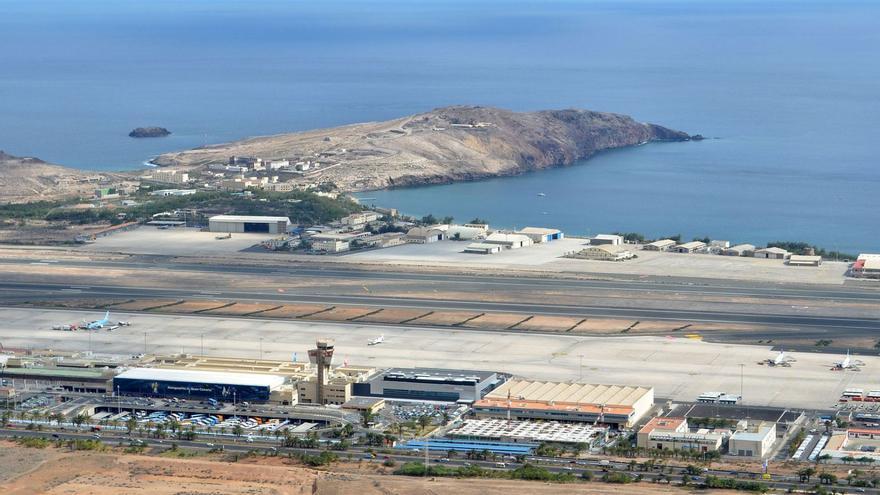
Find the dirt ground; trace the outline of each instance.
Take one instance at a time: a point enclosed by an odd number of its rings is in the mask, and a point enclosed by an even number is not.
[[[293,465],[287,459],[258,457],[232,462],[212,455],[186,459],[177,459],[118,453],[74,452],[51,448],[43,450],[23,448],[8,442],[0,442],[0,493],[8,495],[219,495],[427,495],[432,494],[499,495],[526,493],[533,495],[568,494],[619,495],[621,486],[598,483],[564,485],[521,481],[397,477],[381,473],[385,468],[373,465],[339,464],[332,472],[309,469]],[[646,484],[626,485],[625,493],[636,495],[686,494],[690,492],[679,488]],[[717,492],[702,491],[709,495]]]

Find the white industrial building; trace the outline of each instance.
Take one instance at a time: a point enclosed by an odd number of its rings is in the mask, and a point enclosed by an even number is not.
[[[679,253],[684,253],[686,254],[698,252],[706,248],[706,243],[699,241],[692,241],[678,245],[671,249],[671,251]]]
[[[354,226],[361,226],[378,220],[380,216],[378,213],[371,211],[362,211],[364,212],[359,212],[348,215],[340,219],[340,221],[343,225]]]
[[[726,256],[736,256],[740,257],[745,256],[750,256],[748,257],[754,256],[755,246],[750,244],[739,244],[732,247],[726,249],[722,251],[722,254]]]
[[[866,278],[880,278],[880,254],[860,254],[852,267],[852,274],[857,277]]]
[[[655,417],[637,432],[637,446],[644,449],[669,450],[691,450],[701,452],[717,451],[721,448],[725,435],[706,429],[691,432],[686,418]]]
[[[496,244],[501,246],[506,249],[516,249],[531,246],[533,243],[532,239],[526,235],[509,233],[495,232],[486,237],[483,243],[490,244]]]
[[[599,234],[590,239],[590,245],[620,245],[624,243],[624,239],[621,235]]]
[[[417,227],[409,230],[405,237],[405,241],[409,243],[422,244],[431,243],[448,239],[445,230],[435,227]]]
[[[581,258],[605,261],[621,261],[633,258],[634,254],[625,245],[600,245],[596,246],[589,246],[579,252],[576,257]]]
[[[793,255],[788,258],[787,263],[790,266],[808,266],[817,267],[821,265],[822,260],[821,256],[815,255]]]
[[[486,229],[484,229],[478,226],[456,225],[449,225],[446,231],[447,238],[455,240],[470,240],[479,239],[485,237],[487,233]]]
[[[788,258],[791,254],[786,250],[781,248],[775,247],[766,247],[768,248],[756,249],[753,255],[755,258],[774,259],[784,259]]]
[[[350,240],[347,236],[343,236],[332,234],[317,234],[309,238],[312,250],[330,253],[335,253],[349,251],[350,249]]]
[[[503,248],[500,244],[480,243],[472,243],[465,247],[463,252],[467,253],[480,254],[495,254],[500,252]]]
[[[533,227],[532,227],[527,227],[515,232],[517,234],[525,235],[532,239],[533,243],[537,244],[541,243],[550,242],[554,240],[560,240],[564,238],[564,234],[558,229]]]
[[[763,458],[769,454],[777,438],[776,431],[776,424],[771,422],[759,422],[754,424],[750,424],[743,419],[738,426],[736,432],[730,437],[728,445],[728,451],[730,455],[745,457]]]
[[[234,215],[218,215],[209,218],[209,232],[216,232],[241,233],[259,233],[282,234],[287,232],[290,221],[288,217],[272,216],[256,216]]]
[[[644,250],[653,251],[667,251],[676,245],[676,241],[669,239],[662,239],[644,245],[643,248]]]

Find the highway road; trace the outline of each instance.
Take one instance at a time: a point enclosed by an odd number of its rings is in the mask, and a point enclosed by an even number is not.
[[[247,453],[255,450],[259,451],[276,452],[280,455],[303,454],[316,455],[323,451],[318,449],[277,447],[278,443],[264,442],[247,442],[243,440],[218,437],[195,441],[134,437],[121,432],[102,432],[98,439],[91,433],[66,430],[54,431],[40,431],[6,427],[0,427],[0,438],[44,438],[53,441],[96,439],[109,446],[127,446],[135,442],[155,450],[170,449],[172,444],[177,444],[178,448],[204,452],[220,449],[228,453]],[[685,472],[682,467],[666,468],[666,473],[657,468],[648,471],[630,470],[626,463],[596,459],[585,459],[574,461],[568,458],[551,458],[529,456],[526,461],[555,473],[566,473],[579,477],[588,472],[594,480],[599,480],[606,473],[624,473],[634,478],[640,475],[644,481],[681,484]],[[428,457],[432,465],[441,465],[452,468],[472,465],[491,470],[514,470],[523,464],[507,461],[502,468],[494,461],[447,458],[444,452],[431,452]],[[388,458],[399,464],[410,462],[423,462],[426,458],[420,453],[397,451],[379,455],[373,460],[365,447],[352,447],[348,451],[336,452],[342,458],[348,456],[373,462],[382,462]],[[708,469],[690,477],[690,485],[699,486],[709,476],[737,479],[744,481],[759,480],[762,473],[748,470],[734,471],[715,469]],[[776,476],[770,480],[761,482],[779,491],[802,489],[815,483],[807,485],[800,483],[796,476]],[[879,494],[880,490],[873,488],[856,489],[848,487],[838,486],[842,493],[860,493]]]
[[[528,302],[499,302],[417,297],[393,297],[377,295],[349,295],[313,294],[295,291],[280,292],[266,289],[236,290],[196,288],[156,288],[115,285],[78,285],[31,282],[5,282],[0,282],[0,303],[12,304],[25,301],[82,298],[112,299],[127,298],[137,299],[174,298],[262,301],[276,303],[318,303],[332,305],[365,305],[389,308],[417,308],[431,310],[464,310],[482,312],[503,312],[536,315],[575,315],[588,317],[744,324],[778,327],[807,328],[824,332],[848,331],[852,334],[873,335],[880,327],[880,318],[859,318],[787,314],[774,314],[727,311],[711,311],[652,308],[648,309],[580,304],[555,304]]]

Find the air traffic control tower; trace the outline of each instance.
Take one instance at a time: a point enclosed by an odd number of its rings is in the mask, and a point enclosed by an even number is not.
[[[333,357],[335,341],[332,339],[317,339],[316,344],[316,348],[308,351],[310,363],[317,367],[316,404],[324,404],[324,387],[328,382]]]

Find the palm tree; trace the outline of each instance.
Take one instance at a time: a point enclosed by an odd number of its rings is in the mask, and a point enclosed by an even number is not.
[[[88,416],[82,413],[81,413],[77,415],[72,419],[73,424],[78,428],[82,426],[87,420],[88,422]]]
[[[423,415],[418,418],[418,423],[420,427],[420,430],[423,431],[431,424],[431,419],[428,415]]]
[[[137,421],[133,416],[129,416],[125,424],[128,433],[130,436],[138,425]]]
[[[361,411],[362,423],[363,427],[369,427],[369,423],[371,423],[375,416],[373,412],[368,408]]]
[[[810,479],[816,474],[817,470],[811,467],[800,469],[797,473],[803,483],[804,482],[809,483]]]
[[[448,410],[444,409],[441,413],[442,425],[444,426],[448,424],[450,419],[450,414]]]

